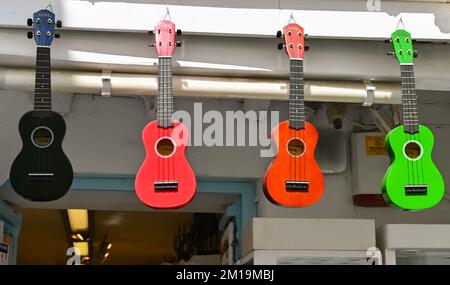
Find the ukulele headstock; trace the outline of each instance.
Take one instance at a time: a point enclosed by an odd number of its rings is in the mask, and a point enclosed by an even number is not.
[[[55,21],[55,15],[51,10],[43,9],[38,11],[33,14],[33,18],[28,19],[27,24],[28,26],[33,27],[33,32],[30,31],[27,36],[30,39],[34,37],[35,41],[38,46],[47,47],[51,46],[54,38],[59,38],[59,34],[55,34],[55,26],[59,28],[62,26],[61,21]]]
[[[413,58],[417,56],[417,52],[413,48],[413,40],[410,33],[402,29],[397,29],[391,36],[391,40],[393,47],[394,51],[394,55],[395,55],[400,64],[413,64]]]
[[[304,59],[304,52],[308,50],[308,48],[305,44],[305,39],[304,28],[299,25],[295,23],[290,23],[283,28],[283,34],[280,30],[277,34],[277,37],[284,37],[284,45],[290,59]],[[283,45],[281,42],[278,46],[279,49],[282,49]]]
[[[156,24],[154,30],[150,33],[154,34],[155,40],[155,45],[158,56],[162,56],[171,57],[176,45],[177,47],[181,46],[181,43],[176,41],[176,35],[181,35],[181,30],[176,30],[174,23],[168,20],[162,20]]]

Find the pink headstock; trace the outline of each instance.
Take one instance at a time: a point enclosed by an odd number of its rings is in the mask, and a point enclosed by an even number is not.
[[[304,59],[305,46],[304,42],[305,40],[303,27],[302,27],[295,23],[290,23],[283,28],[283,31],[286,49],[290,59]]]
[[[175,36],[176,32],[175,28],[175,24],[168,20],[162,20],[156,24],[154,30],[155,40],[155,44],[158,56],[164,56],[171,57],[176,44],[175,41]]]

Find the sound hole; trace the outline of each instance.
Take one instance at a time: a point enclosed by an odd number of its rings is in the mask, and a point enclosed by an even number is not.
[[[292,156],[297,157],[301,156],[304,152],[305,151],[305,147],[304,143],[301,139],[295,138],[294,138],[290,140],[287,146],[288,153]]]
[[[175,146],[172,140],[167,138],[164,138],[160,140],[159,141],[156,148],[158,153],[160,156],[167,157],[172,155],[175,149]]]
[[[39,148],[45,148],[49,147],[52,143],[54,138],[53,133],[49,128],[45,127],[37,127],[32,133],[32,141],[35,146]]]
[[[410,142],[406,144],[405,149],[405,153],[408,158],[412,160],[418,159],[421,155],[421,147],[418,143],[414,142]]]

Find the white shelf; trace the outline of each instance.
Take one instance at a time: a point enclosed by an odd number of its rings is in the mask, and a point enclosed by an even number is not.
[[[249,253],[236,263],[238,265],[311,265],[370,265],[374,259],[369,261],[368,258],[367,251],[330,251],[308,250],[256,250]],[[381,265],[381,255],[378,254],[376,263]]]
[[[352,219],[299,219],[277,218],[255,218],[244,228],[243,255],[255,250],[308,250],[331,251],[339,250],[346,251],[366,251],[376,245],[375,238],[375,225],[374,220]]]
[[[390,265],[399,264],[450,264],[450,225],[446,224],[388,224],[377,230],[377,245],[384,253],[385,263]]]

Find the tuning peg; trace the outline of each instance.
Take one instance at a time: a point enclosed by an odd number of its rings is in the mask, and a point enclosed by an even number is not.
[[[387,55],[391,56],[395,54],[394,52],[387,52]]]
[[[412,39],[412,43],[415,44],[416,43],[416,39]]]
[[[182,33],[181,29],[177,29],[176,33],[179,37],[180,35],[181,37]]]
[[[278,42],[277,47],[279,50],[283,49],[284,45],[283,43],[279,43]]]
[[[277,31],[276,36],[277,38],[281,38],[282,36],[282,32],[281,31]]]
[[[414,50],[413,53],[413,57],[416,58],[417,58],[419,54],[417,50]]]
[[[153,32],[155,31],[152,30],[148,31],[149,36],[150,35],[153,35],[155,33]]]
[[[57,33],[53,36],[55,36],[55,38],[59,39],[60,38],[60,34]]]
[[[309,40],[309,35],[308,34],[304,34],[304,40],[307,41]]]
[[[62,21],[61,20],[57,20],[56,25],[57,28],[61,28],[62,26]]]
[[[304,46],[304,50],[305,52],[309,51],[310,47],[311,46],[306,45]]]
[[[33,37],[33,32],[29,31],[28,33],[27,31],[27,37],[28,39],[32,39]]]
[[[150,44],[147,46],[151,47],[155,47],[155,44]]]
[[[27,20],[27,24],[30,28],[33,24],[33,20],[30,18],[28,18]]]
[[[384,43],[391,43],[392,40],[390,39],[386,39],[385,38]]]
[[[182,45],[183,44],[179,41],[177,41],[176,44],[177,47],[181,47]]]

